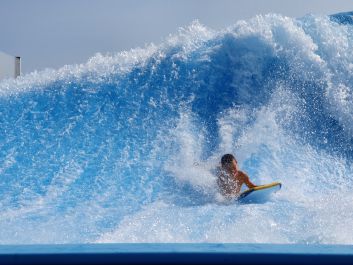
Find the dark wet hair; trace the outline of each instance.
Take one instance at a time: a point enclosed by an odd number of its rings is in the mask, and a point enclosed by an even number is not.
[[[236,159],[235,158],[232,154],[226,154],[222,156],[221,161],[221,165],[224,166],[231,164],[232,161]]]

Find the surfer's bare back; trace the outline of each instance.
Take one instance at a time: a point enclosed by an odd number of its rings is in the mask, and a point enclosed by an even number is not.
[[[222,195],[229,198],[236,197],[239,195],[242,185],[245,184],[251,189],[257,186],[251,182],[249,176],[244,172],[239,170],[238,164],[236,158],[231,154],[224,154],[221,159],[221,164],[218,170],[218,176],[217,183],[219,187],[220,191]]]

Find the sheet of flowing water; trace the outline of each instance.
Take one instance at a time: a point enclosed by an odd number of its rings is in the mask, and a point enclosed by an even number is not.
[[[353,150],[353,32],[349,14],[330,17],[310,15],[299,19],[270,14],[237,23],[222,31],[213,31],[196,22],[167,39],[161,44],[111,55],[98,54],[82,65],[66,66],[60,69],[32,73],[14,80],[4,80],[0,85],[0,244],[112,242],[216,242],[353,244],[352,168]],[[214,171],[223,153],[234,153],[245,170],[258,185],[281,180],[283,188],[264,204],[230,204],[223,201],[216,188]]]

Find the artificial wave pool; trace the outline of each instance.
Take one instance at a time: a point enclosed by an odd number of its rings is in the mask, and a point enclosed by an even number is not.
[[[303,244],[353,244],[353,193],[351,189],[353,178],[353,29],[349,14],[326,16],[309,15],[298,19],[270,14],[238,22],[221,31],[215,31],[195,22],[166,39],[163,43],[112,55],[97,54],[85,64],[32,73],[14,80],[0,82],[0,244],[119,243],[151,242],[196,243],[209,242]],[[234,153],[242,167],[258,185],[280,180],[284,187],[267,202],[262,204],[228,204],[223,201],[216,188],[214,169],[223,153]]]

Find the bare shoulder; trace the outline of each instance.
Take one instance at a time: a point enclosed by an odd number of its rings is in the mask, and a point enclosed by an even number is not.
[[[248,175],[244,172],[239,170],[238,173],[240,178],[242,178],[244,180],[249,179]]]

